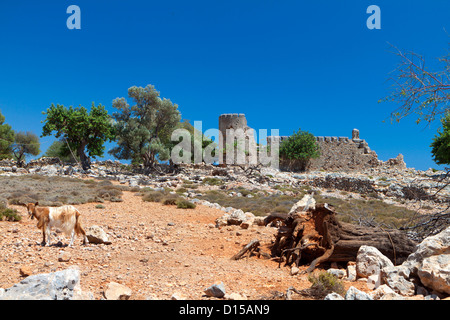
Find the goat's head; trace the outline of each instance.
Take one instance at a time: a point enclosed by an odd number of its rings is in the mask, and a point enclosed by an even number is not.
[[[28,212],[30,218],[32,219],[36,217],[36,205],[37,207],[39,203],[37,202],[35,203],[29,203],[26,205]]]

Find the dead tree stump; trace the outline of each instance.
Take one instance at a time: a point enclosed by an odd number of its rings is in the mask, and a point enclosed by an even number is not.
[[[312,208],[302,211],[292,211],[288,214],[270,214],[265,220],[266,225],[277,220],[282,222],[271,249],[272,257],[280,257],[280,264],[282,260],[289,266],[295,263],[297,266],[309,264],[307,272],[311,272],[319,264],[325,262],[342,262],[355,261],[360,246],[366,245],[375,247],[395,264],[401,264],[415,249],[417,243],[409,239],[405,234],[398,230],[358,226],[347,223],[342,223],[338,221],[333,207],[327,204],[319,204]]]

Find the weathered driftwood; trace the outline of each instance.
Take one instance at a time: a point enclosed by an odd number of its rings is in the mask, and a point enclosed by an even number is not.
[[[284,259],[286,265],[310,265],[306,272],[311,272],[319,264],[325,262],[342,262],[355,261],[360,246],[367,245],[375,247],[387,257],[392,260],[394,264],[400,264],[414,251],[416,243],[408,238],[405,234],[398,230],[386,230],[379,228],[363,227],[337,221],[335,212],[333,207],[326,204],[319,204],[303,211],[300,207],[287,214],[274,213],[265,218],[265,225],[275,221],[282,221],[271,249],[272,256]]]
[[[248,251],[249,254],[257,248],[260,244],[259,240],[255,239],[254,239],[240,250],[240,251],[231,258],[231,260],[237,260],[241,259]]]

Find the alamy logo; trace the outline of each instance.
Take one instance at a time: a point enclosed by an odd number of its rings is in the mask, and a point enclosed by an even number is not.
[[[371,30],[374,29],[381,29],[381,10],[379,6],[375,5],[370,5],[367,9],[366,14],[371,14],[368,18],[366,22],[367,28]]]
[[[81,29],[81,10],[79,6],[75,5],[71,5],[67,8],[66,13],[70,15],[67,20],[66,24],[68,29],[70,30],[77,29]]]
[[[175,164],[196,162],[197,163],[204,162],[210,164],[217,163],[224,164],[247,165],[255,165],[260,164],[278,169],[279,165],[279,140],[275,139],[268,140],[267,129],[259,129],[259,143],[256,142],[256,131],[250,128],[242,129],[227,128],[224,133],[220,130],[216,129],[208,129],[202,134],[202,121],[194,121],[194,129],[193,137],[191,132],[185,129],[177,129],[172,132],[171,139],[174,142],[179,142],[171,150],[170,158]],[[202,144],[202,136],[208,137],[214,142],[209,144],[204,148]],[[279,129],[271,129],[271,134],[278,137]]]

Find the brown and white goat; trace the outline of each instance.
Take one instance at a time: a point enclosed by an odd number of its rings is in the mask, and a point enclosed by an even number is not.
[[[83,244],[87,244],[88,240],[85,232],[81,226],[81,214],[74,206],[69,205],[58,207],[38,207],[38,202],[34,203],[28,203],[26,206],[31,219],[35,218],[38,220],[37,227],[43,231],[43,240],[42,244],[49,246],[50,244],[50,240],[51,228],[53,227],[61,229],[67,236],[71,235],[71,240],[69,244],[70,248],[73,244],[75,233],[83,235]]]

